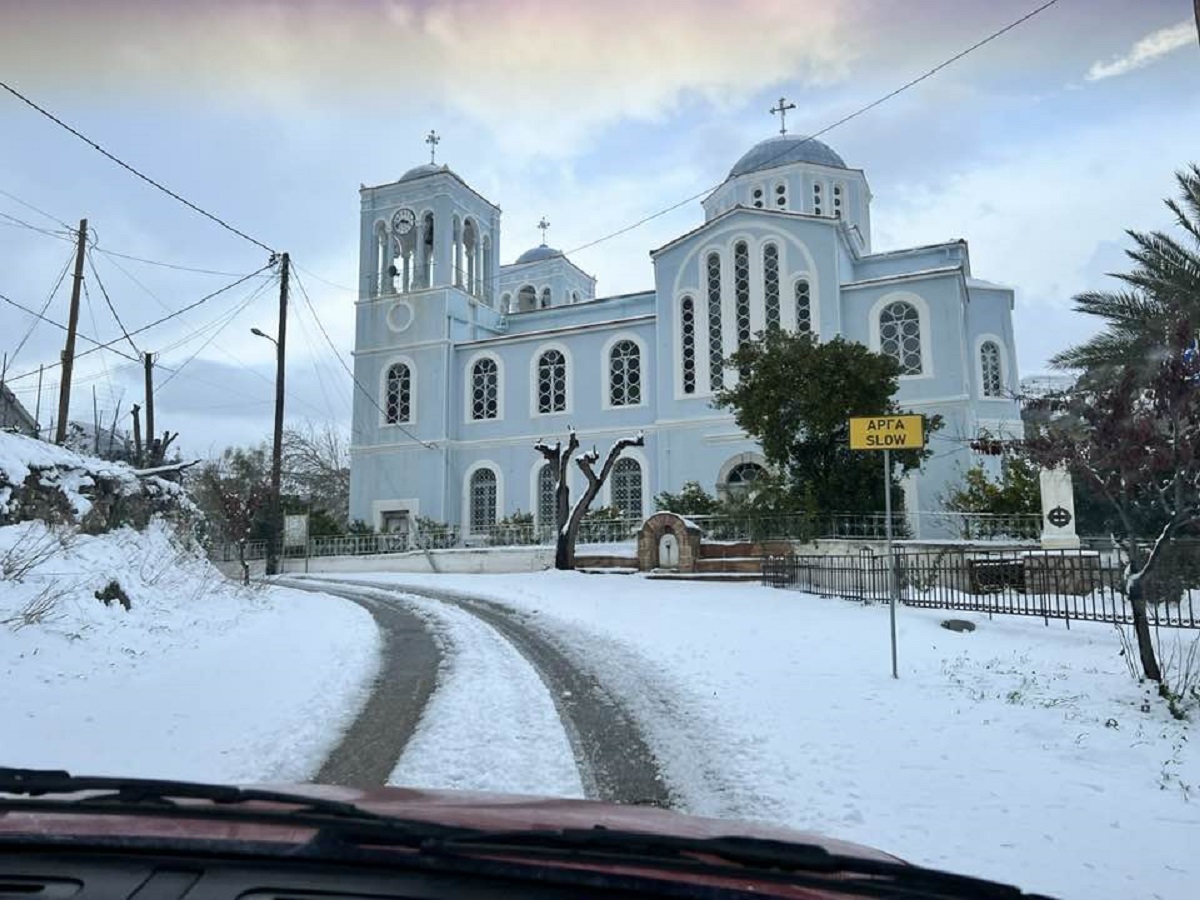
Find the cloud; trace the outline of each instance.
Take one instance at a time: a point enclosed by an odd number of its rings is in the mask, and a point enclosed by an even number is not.
[[[1115,57],[1107,62],[1094,62],[1084,77],[1089,81],[1096,81],[1126,74],[1149,65],[1159,59],[1183,47],[1196,42],[1197,25],[1193,20],[1189,19],[1175,25],[1157,30],[1138,40],[1126,54]]]
[[[641,0],[607,0],[604,4],[542,0],[465,0],[341,3],[318,0],[291,3],[165,4],[142,2],[115,4],[26,3],[7,13],[0,48],[7,76],[23,84],[109,92],[115,96],[154,93],[188,102],[263,103],[375,112],[388,117],[419,108],[454,111],[492,128],[507,147],[556,155],[620,117],[655,121],[692,96],[720,105],[738,101],[751,92],[790,79],[816,85],[843,76],[856,44],[845,25],[851,14],[819,0],[698,0],[692,3],[647,4]]]

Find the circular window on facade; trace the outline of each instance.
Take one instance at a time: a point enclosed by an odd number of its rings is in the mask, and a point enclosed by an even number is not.
[[[400,301],[395,304],[388,310],[386,318],[389,329],[396,332],[401,332],[406,330],[412,323],[414,314],[412,306],[406,301]]]

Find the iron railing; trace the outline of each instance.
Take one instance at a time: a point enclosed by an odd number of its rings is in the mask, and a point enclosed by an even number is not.
[[[1126,595],[1125,569],[1116,554],[1090,551],[994,551],[955,549],[916,551],[904,547],[895,555],[897,599],[908,606],[1042,617],[1046,619],[1078,620],[1123,623],[1132,622],[1132,608]],[[804,555],[763,558],[762,584],[852,600],[887,601],[889,594],[888,563],[885,555],[866,552],[843,555]],[[1157,566],[1143,585],[1151,624],[1200,629],[1200,554],[1189,548]]]

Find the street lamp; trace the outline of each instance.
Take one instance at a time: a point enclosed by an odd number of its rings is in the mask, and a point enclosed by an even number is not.
[[[270,514],[270,532],[267,549],[266,564],[266,575],[278,575],[280,546],[282,542],[281,513],[281,477],[284,401],[284,377],[287,297],[289,266],[288,254],[284,253],[281,258],[280,312],[277,339],[255,327],[250,329],[253,335],[267,339],[275,345],[276,351],[275,411],[271,477]]]

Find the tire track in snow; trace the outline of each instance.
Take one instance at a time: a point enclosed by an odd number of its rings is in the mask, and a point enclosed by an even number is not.
[[[462,593],[407,585],[399,586],[350,580],[321,578],[320,583],[368,591],[374,596],[384,593],[403,603],[406,595],[427,598],[469,615],[502,637],[533,668],[549,692],[574,754],[585,796],[616,803],[651,805],[666,808],[679,805],[662,774],[661,766],[636,719],[587,667],[583,666],[517,612]]]

